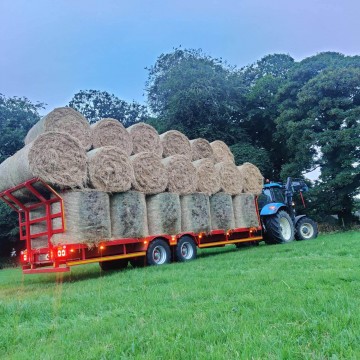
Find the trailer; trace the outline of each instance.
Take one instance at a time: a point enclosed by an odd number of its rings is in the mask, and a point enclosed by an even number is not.
[[[101,241],[95,246],[90,247],[85,244],[78,243],[58,245],[53,245],[51,239],[54,234],[66,232],[66,221],[63,200],[59,192],[39,178],[34,178],[0,193],[0,198],[19,214],[19,230],[20,240],[24,242],[24,249],[20,255],[20,263],[24,274],[30,274],[60,272],[69,272],[72,266],[93,263],[99,263],[103,270],[119,269],[127,267],[129,262],[134,266],[155,265],[160,265],[174,261],[188,261],[196,258],[197,249],[216,247],[221,247],[232,244],[238,247],[245,243],[258,244],[262,239],[262,230],[256,198],[255,203],[258,219],[258,227],[244,228],[237,228],[226,231],[222,230],[213,230],[208,233],[201,233],[185,232],[177,234],[158,234],[140,238],[124,238],[107,241]],[[31,218],[30,212],[40,208],[45,216]],[[39,238],[47,240],[41,247],[33,247],[32,242]],[[39,224],[45,231],[31,231]],[[54,227],[54,221],[58,223]]]

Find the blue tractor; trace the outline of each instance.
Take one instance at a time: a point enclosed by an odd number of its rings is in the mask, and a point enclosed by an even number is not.
[[[296,179],[292,180],[289,176],[285,185],[278,182],[269,182],[264,185],[262,193],[258,198],[258,205],[264,233],[264,239],[267,244],[274,244],[287,243],[293,241],[294,239],[299,240],[313,239],[317,237],[318,233],[318,228],[316,222],[304,214],[297,216],[294,205],[293,198],[294,193],[299,193],[305,207],[305,205],[302,193],[308,191],[308,187],[303,180]]]

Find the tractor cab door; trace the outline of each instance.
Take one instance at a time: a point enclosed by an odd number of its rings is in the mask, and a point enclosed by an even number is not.
[[[285,199],[283,191],[281,187],[279,186],[276,186],[272,187],[267,187],[263,189],[262,194],[258,196],[258,206],[260,210],[266,205],[272,203],[280,203],[284,204],[285,203]]]

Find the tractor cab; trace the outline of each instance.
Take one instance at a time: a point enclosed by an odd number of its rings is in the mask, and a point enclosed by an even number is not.
[[[264,185],[262,193],[258,198],[258,203],[259,209],[263,209],[265,205],[273,203],[279,203],[284,204],[285,202],[285,198],[284,193],[283,186],[278,183],[273,182],[275,183],[268,183]]]

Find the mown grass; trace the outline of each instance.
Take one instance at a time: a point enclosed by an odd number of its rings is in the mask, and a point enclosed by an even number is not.
[[[100,271],[97,265],[81,266],[73,269],[71,274],[22,275],[19,269],[0,270],[0,359],[360,359],[360,232],[350,232],[323,236],[313,241],[295,242],[288,245],[265,246],[236,250],[233,246],[203,251],[197,260],[189,263],[105,273]]]

